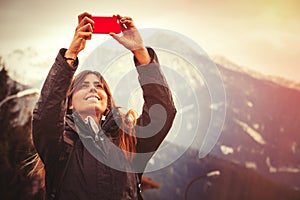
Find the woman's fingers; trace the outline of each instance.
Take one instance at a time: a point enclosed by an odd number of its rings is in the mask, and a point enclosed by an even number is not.
[[[88,32],[79,32],[77,36],[79,37],[77,38],[81,38],[85,40],[91,40],[92,36],[92,33]]]
[[[135,26],[131,17],[125,16],[121,16],[118,14],[116,15],[115,15],[120,22],[122,26],[121,25],[122,31],[129,29],[135,28]]]
[[[76,37],[81,38],[86,40],[90,40],[92,38],[93,28],[94,21],[87,16],[86,14],[83,14],[80,16],[81,18],[80,22],[76,29]]]
[[[120,20],[121,24],[125,24],[125,25],[127,29],[134,28],[135,27],[132,19],[131,18],[129,19],[126,18],[125,20],[124,18]]]
[[[90,24],[93,30],[94,25],[94,21],[89,17],[85,16],[84,19],[83,17],[79,23],[78,27],[77,28],[83,27],[84,26],[88,24]]]
[[[92,16],[90,13],[86,12],[83,13],[78,16],[78,24],[82,23],[81,22],[85,17],[89,18],[93,17]]]
[[[76,31],[79,32],[88,32],[92,33],[93,32],[93,28],[91,24],[89,23],[87,24],[86,24],[80,27],[78,27]]]
[[[77,30],[78,37],[90,40],[92,37],[93,30],[91,26],[91,24],[87,24],[81,27]]]

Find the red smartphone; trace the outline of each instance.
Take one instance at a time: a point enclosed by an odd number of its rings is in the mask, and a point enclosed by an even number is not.
[[[119,22],[119,21],[116,16],[111,17],[103,16],[92,16],[91,18],[94,22],[94,28],[93,33],[98,34],[107,34],[111,32],[116,33],[118,33],[117,34],[121,32],[121,25]]]

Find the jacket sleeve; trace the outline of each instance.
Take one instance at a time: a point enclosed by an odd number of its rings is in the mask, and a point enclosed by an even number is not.
[[[139,66],[138,60],[134,59],[137,69],[139,77],[139,81],[143,91],[144,104],[141,116],[137,120],[136,130],[137,142],[137,153],[148,153],[156,151],[163,140],[166,136],[171,127],[176,114],[176,108],[175,108],[171,93],[165,78],[162,72],[156,55],[153,49],[148,48],[148,52],[151,57],[151,61],[150,64]]]
[[[70,67],[63,57],[65,53],[66,49],[61,49],[58,54],[54,63],[50,70],[42,88],[40,96],[37,102],[33,111],[32,130],[32,135],[34,144],[37,151],[42,160],[45,164],[56,156],[58,156],[59,149],[58,146],[60,137],[63,133],[64,129],[64,120],[66,109],[66,98],[67,92],[71,83],[73,76],[78,65],[78,60],[76,60],[74,68]]]

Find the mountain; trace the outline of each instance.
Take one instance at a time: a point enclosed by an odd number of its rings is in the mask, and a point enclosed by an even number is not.
[[[219,66],[225,84],[227,103],[226,121],[217,146],[212,153],[219,155],[225,158],[242,164],[247,167],[255,169],[262,174],[272,179],[289,185],[294,188],[300,189],[300,182],[298,178],[300,171],[300,139],[298,135],[300,128],[299,120],[300,118],[300,110],[297,108],[300,101],[300,94],[299,90],[282,86],[277,84],[270,80],[258,79],[245,73],[239,72]],[[233,149],[230,153],[225,154],[221,149]]]
[[[156,154],[152,161],[166,167],[156,172],[152,172],[145,174],[161,185],[161,189],[156,191],[145,191],[145,199],[182,199],[189,181],[198,176],[202,176],[211,171],[217,170],[221,172],[221,176],[214,179],[206,177],[193,186],[194,190],[188,199],[299,199],[300,189],[300,140],[299,136],[300,126],[300,111],[298,107],[300,100],[300,91],[296,88],[274,82],[274,79],[270,80],[243,70],[239,70],[216,62],[223,81],[226,94],[226,117],[220,136],[216,144],[207,157],[201,159],[197,156],[199,148],[199,142],[186,150],[182,150],[177,146],[168,147],[168,152]],[[209,115],[205,113],[211,106],[202,86],[195,89],[200,94],[202,103],[200,111],[207,119]],[[169,157],[176,157],[174,152],[186,151],[178,160],[170,164],[164,161]],[[175,94],[183,98],[187,91],[178,89]],[[182,119],[182,126],[187,125],[192,117]],[[205,125],[198,124],[201,131],[205,130]],[[193,133],[186,128],[185,136]],[[176,83],[172,81],[172,87],[177,87]],[[194,117],[194,111],[187,114]],[[212,78],[207,75],[206,80]],[[199,131],[198,135],[203,134]]]
[[[227,61],[221,60],[215,60],[216,70],[206,74],[204,70],[199,76],[193,66],[180,56],[157,49],[160,60],[167,65],[162,67],[164,72],[173,91],[175,103],[179,110],[169,137],[162,145],[167,150],[158,153],[149,163],[149,167],[157,165],[164,166],[159,170],[145,174],[160,185],[160,189],[145,191],[145,199],[183,199],[188,185],[194,180],[201,178],[192,184],[187,192],[188,199],[299,199],[300,187],[300,140],[298,136],[300,129],[300,111],[297,106],[300,101],[300,94],[297,83],[288,82],[280,83],[278,79],[265,77],[242,69]],[[32,187],[27,187],[33,182],[26,177],[26,171],[20,170],[21,163],[33,152],[30,136],[30,122],[32,108],[37,99],[37,93],[31,89],[28,94],[19,98],[18,95],[4,103],[0,108],[0,149],[1,185],[7,186],[0,189],[0,195],[5,194],[6,199],[20,199],[18,192],[32,194]],[[0,102],[22,91],[25,91],[44,80],[35,81],[30,87],[12,80],[2,63],[0,75]],[[199,151],[202,144],[206,142],[205,137],[210,123],[216,124],[222,128],[215,145],[206,157],[199,159]],[[223,102],[214,102],[211,98],[214,94],[209,87],[216,80],[216,76],[220,76],[226,96]],[[198,63],[207,63],[207,57],[196,56],[194,51],[186,51],[186,57],[195,58]],[[211,123],[212,111],[226,109],[226,114],[222,124],[223,116],[217,115]],[[169,36],[168,41],[169,46],[183,47],[183,43],[173,40]],[[216,170],[220,172],[219,176],[207,178],[206,174]],[[167,162],[170,157],[179,157],[172,162]],[[16,60],[14,69],[19,67]],[[117,92],[116,96],[124,97]],[[43,72],[39,79],[47,73]],[[212,133],[220,129],[212,129]],[[127,88],[126,83],[122,87]],[[8,72],[13,68],[9,67]],[[192,138],[193,134],[197,134]]]
[[[262,80],[268,80],[284,87],[300,90],[300,83],[278,76],[272,76],[263,74],[250,69],[245,67],[242,67],[234,63],[222,56],[212,56],[212,60],[216,63],[218,63],[224,67],[230,69],[234,71],[237,71],[245,74],[245,73],[249,75],[254,78]]]
[[[51,57],[48,57],[49,53],[50,52],[46,52],[28,47],[28,48],[17,49],[6,55],[2,57],[5,61],[6,67],[8,70],[8,74],[12,79],[17,80],[20,84],[25,85],[32,88],[40,88],[42,84],[45,79],[51,65],[58,51],[52,51],[54,52]]]

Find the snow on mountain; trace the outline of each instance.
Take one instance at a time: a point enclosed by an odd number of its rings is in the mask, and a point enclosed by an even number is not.
[[[0,101],[0,105],[1,111],[6,110],[2,108],[8,104],[12,104],[10,103],[13,102],[10,112],[15,113],[16,113],[15,117],[11,122],[12,127],[19,126],[23,126],[31,117],[32,112],[34,105],[36,102],[39,94],[39,90],[34,88],[29,88],[29,87],[19,83],[14,80],[7,75],[7,73],[6,69],[1,66],[0,67],[0,79],[3,84],[0,87],[2,94]]]
[[[283,77],[277,76],[273,76],[264,74],[256,71],[249,68],[240,66],[231,61],[226,58],[222,56],[216,55],[212,56],[211,55],[212,60],[216,63],[221,65],[226,68],[231,69],[235,71],[239,71],[239,72],[247,74],[255,78],[263,80],[268,80],[283,86],[285,87],[292,88],[299,90],[300,90],[300,83],[298,82],[293,81]]]
[[[226,98],[227,104],[226,115],[226,119],[223,130],[217,144],[211,153],[254,170],[263,175],[271,179],[288,185],[294,188],[300,189],[300,183],[298,178],[300,173],[300,163],[299,156],[300,140],[298,136],[300,128],[299,120],[300,118],[300,112],[297,108],[300,101],[300,94],[299,89],[275,82],[261,76],[254,76],[253,73],[248,73],[227,63],[226,67],[219,63],[218,66],[221,72],[226,90]]]
[[[264,145],[266,142],[263,138],[261,134],[256,131],[244,122],[240,121],[236,119],[235,118],[235,122],[241,126],[245,132],[245,133],[249,134],[250,137],[256,142],[262,145]]]
[[[49,52],[41,51],[27,47],[29,48],[19,49],[15,50],[7,55],[4,55],[3,58],[10,77],[15,80],[22,84],[26,85],[30,87],[40,88],[42,83],[46,77],[50,67],[52,64],[56,55],[52,53],[52,57],[49,57]]]

